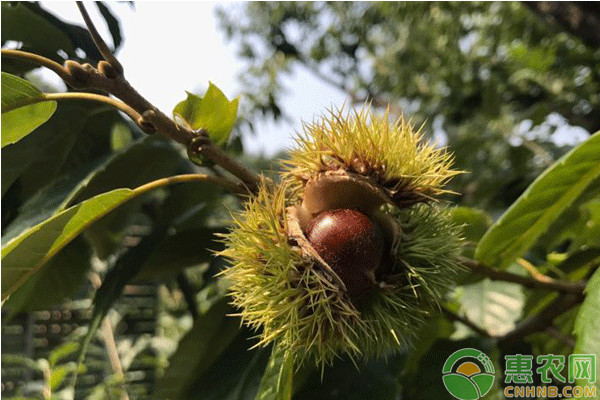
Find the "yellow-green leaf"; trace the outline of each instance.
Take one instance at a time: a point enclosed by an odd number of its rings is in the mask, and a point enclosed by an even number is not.
[[[1,141],[1,147],[17,142],[30,133],[50,118],[55,111],[57,106],[55,101],[46,101],[15,108],[14,107],[32,100],[43,98],[43,94],[29,82],[25,80],[10,74],[2,72],[1,77],[1,103],[2,107],[1,126],[2,130]]]
[[[294,362],[293,355],[287,352],[283,349],[275,346],[260,384],[259,392],[255,400],[290,400],[292,396],[292,385],[294,369]]]
[[[596,182],[600,179],[600,132],[597,132],[586,141],[573,149],[540,175],[487,232],[478,244],[475,255],[477,259],[485,264],[501,268],[505,268],[534,244],[546,230]]]
[[[596,363],[595,370],[597,375],[600,370],[600,270],[597,269],[585,288],[586,297],[578,313],[575,321],[574,332],[576,336],[576,344],[572,354],[594,354]],[[590,386],[589,380],[580,379],[576,383],[581,386]],[[596,376],[595,383],[596,394],[600,392],[600,379]]]
[[[177,104],[173,112],[174,117],[184,121],[194,130],[206,129],[213,142],[219,145],[226,143],[236,118],[239,98],[229,101],[219,88],[209,82],[209,87],[203,97],[187,92],[187,99]]]
[[[172,183],[187,182],[198,180],[204,180],[202,176],[183,175],[169,178],[160,179],[133,189],[118,189],[98,195],[80,203],[57,214],[45,221],[27,230],[7,243],[2,249],[1,253],[2,261],[2,280],[1,284],[3,301],[41,268],[63,248],[88,227],[105,215],[129,200],[149,191]]]

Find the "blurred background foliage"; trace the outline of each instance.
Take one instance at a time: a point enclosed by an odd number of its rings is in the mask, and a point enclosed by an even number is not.
[[[224,36],[238,46],[243,70],[239,79],[244,88],[237,129],[225,148],[256,170],[270,175],[278,163],[244,154],[239,135],[250,134],[257,119],[284,118],[290,113],[281,104],[284,77],[302,68],[348,95],[347,107],[369,101],[378,108],[390,107],[393,116],[410,118],[426,137],[448,146],[463,174],[452,181],[455,220],[466,225],[465,255],[472,256],[475,245],[496,217],[504,211],[544,169],[600,127],[600,16],[598,3],[551,5],[512,3],[327,3],[263,2],[220,6],[217,14]],[[125,389],[132,398],[243,399],[255,397],[271,349],[249,351],[253,334],[240,327],[226,301],[224,285],[214,276],[226,263],[211,254],[221,246],[213,234],[226,231],[230,211],[240,207],[237,199],[212,185],[184,184],[150,192],[108,214],[62,250],[44,270],[44,276],[25,285],[2,306],[2,396],[17,398],[69,398],[68,378],[75,371],[77,351],[90,321],[102,314],[92,307],[92,298],[109,317],[91,344],[76,389],[76,398],[123,398]],[[60,103],[56,115],[26,138],[2,149],[2,244],[56,213],[113,188],[133,188],[162,177],[188,172],[222,173],[216,166],[194,166],[180,147],[160,137],[147,137],[118,112],[93,103]],[[431,385],[448,353],[463,347],[477,347],[492,357],[500,371],[502,354],[573,353],[573,328],[577,307],[561,316],[551,336],[546,332],[500,346],[437,314],[422,328],[412,351],[383,360],[368,360],[356,366],[342,359],[322,374],[307,367],[299,371],[293,384],[297,399],[427,399],[448,397],[441,385]],[[600,253],[598,182],[526,255],[526,260],[553,277],[581,279],[595,269]],[[27,50],[63,62],[67,58],[96,64],[100,56],[83,27],[64,22],[35,2],[2,2],[2,47]],[[447,306],[499,335],[552,301],[556,294],[526,290],[514,284],[467,277],[450,296]],[[45,91],[57,90],[40,80],[32,64],[3,59],[2,70],[26,78]],[[97,4],[117,48],[122,41],[118,17],[103,2]],[[96,291],[98,280],[112,284],[105,291]],[[512,269],[523,274],[523,268],[513,264]],[[497,386],[492,398],[502,398]]]
[[[300,3],[267,2],[246,4],[238,7],[221,7],[218,16],[227,38],[235,42],[246,65],[240,77],[246,88],[244,98],[250,101],[250,111],[257,119],[266,115],[276,118],[284,117],[287,111],[281,108],[282,76],[303,67],[330,85],[346,93],[351,104],[359,104],[367,100],[380,107],[390,107],[397,117],[402,113],[418,127],[425,123],[424,133],[448,147],[455,155],[457,168],[468,172],[453,181],[453,188],[461,194],[460,203],[501,211],[512,203],[536,176],[575,143],[600,128],[600,47],[597,39],[588,43],[564,30],[558,23],[548,23],[521,3],[330,2]],[[580,5],[579,13],[597,12],[598,5]]]

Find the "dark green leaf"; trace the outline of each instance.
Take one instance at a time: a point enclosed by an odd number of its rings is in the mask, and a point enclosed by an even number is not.
[[[473,258],[476,246],[479,241],[492,224],[492,220],[485,211],[472,208],[459,206],[448,210],[452,219],[458,226],[462,226],[462,235],[465,240],[462,249],[462,255],[466,257]],[[483,275],[472,274],[468,271],[461,271],[456,281],[462,284],[474,283],[483,280]]]
[[[168,142],[160,138],[146,137],[119,151],[98,168],[77,194],[71,202],[77,203],[99,194],[118,188],[133,188],[160,178],[171,176],[182,159],[177,150]]]
[[[51,119],[19,142],[2,148],[1,168],[3,196],[16,180],[20,178],[20,196],[27,198],[42,187],[50,183],[60,171],[78,137],[82,132],[90,108],[77,104],[66,104],[59,107]]]
[[[96,161],[80,168],[69,171],[67,174],[60,177],[51,184],[39,190],[19,208],[19,214],[9,225],[5,227],[2,237],[3,244],[17,236],[24,231],[36,225],[49,218],[56,213],[65,209],[82,187],[86,185],[102,163],[100,161]]]
[[[22,284],[8,299],[3,306],[10,310],[11,316],[21,312],[25,312],[37,310],[44,310],[53,305],[58,304],[75,295],[86,279],[90,264],[91,253],[89,248],[83,240],[75,240],[60,251],[36,274]]]
[[[592,354],[596,355],[596,363],[595,370],[597,374],[600,369],[600,269],[598,269],[589,281],[585,290],[586,298],[581,306],[575,322],[574,333],[576,336],[576,345],[573,354]],[[596,388],[596,393],[600,393],[600,379],[596,376],[595,386]],[[590,382],[579,380],[577,384],[583,386],[589,385]]]
[[[113,14],[110,10],[103,2],[99,1],[95,3],[99,10],[101,14],[104,18],[108,27],[110,33],[112,37],[113,43],[115,49],[119,47],[122,41],[121,30],[120,26],[119,21]]]
[[[204,96],[200,97],[194,94],[188,92],[187,99],[177,104],[173,112],[175,118],[179,118],[186,122],[194,130],[206,129],[210,137],[216,144],[221,145],[226,143],[236,118],[239,98],[229,101],[222,92],[221,90],[211,83],[209,83],[209,87]]]
[[[1,75],[1,92],[2,116],[1,120],[2,130],[2,134],[1,147],[18,142],[50,118],[54,113],[57,106],[55,101],[46,101],[23,106],[13,109],[14,107],[29,101],[43,98],[44,94],[27,81],[18,77],[2,72]],[[11,111],[6,112],[3,110],[11,108]]]
[[[461,206],[449,209],[449,215],[456,224],[463,226],[463,236],[470,242],[477,243],[479,240],[486,232],[492,223],[492,219],[488,216],[486,212],[482,210],[466,207],[459,207]]]
[[[419,329],[415,336],[415,340],[410,350],[406,355],[406,359],[404,361],[404,367],[403,374],[418,374],[418,365],[421,359],[429,350],[437,340],[445,337],[449,337],[454,331],[453,324],[446,318],[441,315],[437,315],[427,320]]]
[[[118,189],[93,197],[62,212],[26,231],[6,244],[2,249],[2,296],[3,300],[45,265],[59,251],[89,226],[114,209],[134,198],[149,191],[173,183],[172,179],[164,179],[147,184],[134,189]]]
[[[213,255],[212,251],[216,251],[222,246],[217,240],[216,234],[226,232],[222,229],[199,228],[199,229],[180,232],[165,238],[153,248],[149,257],[142,267],[135,279],[137,281],[142,281],[148,279],[154,279],[167,280],[175,277],[181,271],[186,268],[199,265],[210,260]]]
[[[78,48],[84,51],[87,60],[96,62],[103,59],[87,30],[84,26],[68,23],[62,20],[46,10],[37,2],[24,2],[23,5],[25,6],[32,12],[45,20],[57,29],[63,32],[69,39],[73,48]],[[74,51],[64,50],[71,56],[79,57]],[[25,45],[29,47],[26,42]]]
[[[145,137],[113,155],[110,159],[97,169],[91,178],[72,198],[71,203],[76,203],[98,194],[117,188],[133,188],[157,179],[172,175],[182,158],[174,147],[166,141],[159,138]],[[86,231],[86,237],[92,244],[99,258],[104,259],[117,249],[122,238],[123,230],[131,221],[132,216],[138,211],[141,205],[141,201],[134,201],[112,212]]]
[[[250,400],[255,398],[263,372],[269,359],[270,349],[249,349],[251,345],[250,337],[252,333],[246,329],[242,329],[241,331],[227,348],[211,366],[202,374],[194,379],[187,396],[185,400]]]
[[[272,353],[261,381],[258,394],[255,400],[290,400],[293,393],[294,356],[281,348],[275,346]]]
[[[21,42],[28,46],[46,53],[56,53],[57,50],[63,50],[68,53],[72,53],[73,49],[70,39],[65,34],[46,19],[31,10],[20,2],[2,2],[1,6],[2,14],[2,24],[1,31],[2,40],[11,40]]]
[[[576,251],[570,254],[566,259],[556,266],[556,270],[557,269],[565,273],[571,273],[576,271],[581,268],[590,266],[594,264],[600,262],[600,247],[591,247],[583,250]]]
[[[119,257],[110,271],[106,275],[102,284],[94,296],[94,306],[90,323],[86,334],[82,341],[77,363],[78,366],[82,365],[92,339],[95,335],[97,330],[109,311],[120,296],[124,287],[139,271],[141,267],[146,261],[152,250],[166,233],[168,226],[156,226],[150,235],[144,237],[135,247],[129,248]],[[71,384],[74,387],[78,374],[74,374]]]
[[[490,229],[479,243],[476,252],[477,259],[487,265],[505,268],[532,246],[535,242],[555,220],[577,200],[593,182],[600,178],[600,131],[571,151],[543,173],[503,215]]]
[[[337,360],[332,367],[326,368],[322,376],[320,370],[315,371],[306,382],[294,395],[293,399],[300,400],[393,400],[399,398],[400,388],[397,379],[402,363],[398,356],[390,356],[387,360],[381,359],[364,362],[353,363],[347,360]]]
[[[239,320],[226,315],[234,311],[227,303],[229,299],[223,298],[217,302],[203,315],[196,321],[191,329],[180,342],[177,350],[170,360],[169,365],[163,376],[158,382],[155,398],[159,399],[186,400],[191,394],[190,389],[196,378],[206,372],[239,333]]]

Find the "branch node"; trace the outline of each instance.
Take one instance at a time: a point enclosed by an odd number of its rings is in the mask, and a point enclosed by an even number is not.
[[[112,65],[105,61],[100,61],[98,64],[98,69],[101,74],[107,78],[112,79],[116,79],[119,75],[118,73]]]
[[[115,72],[119,75],[123,75],[123,67],[114,55],[107,45],[98,32],[82,2],[77,0],[77,5],[87,27],[88,31],[100,53],[107,62],[114,68]]]
[[[66,60],[64,64],[65,69],[72,79],[69,83],[75,88],[83,88],[87,86],[87,82],[89,77],[89,72],[79,63],[75,61],[70,60]]]

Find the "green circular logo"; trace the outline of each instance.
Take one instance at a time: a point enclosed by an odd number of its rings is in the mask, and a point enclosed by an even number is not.
[[[443,368],[443,381],[448,392],[456,398],[462,400],[476,400],[481,398],[487,394],[493,385],[495,374],[494,366],[489,357],[477,349],[469,348],[465,348],[455,352],[448,357]]]

